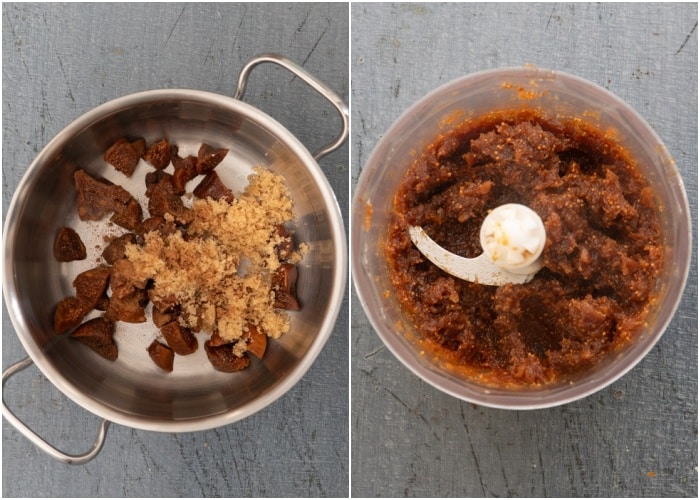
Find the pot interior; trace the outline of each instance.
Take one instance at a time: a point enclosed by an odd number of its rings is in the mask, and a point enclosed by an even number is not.
[[[7,216],[5,232],[5,296],[13,323],[22,343],[39,368],[63,392],[90,411],[115,422],[151,430],[199,430],[232,422],[251,414],[277,399],[301,378],[321,350],[333,328],[345,288],[345,237],[338,207],[330,186],[312,156],[285,128],[255,108],[237,100],[203,92],[179,90],[137,93],[105,104],[80,117],[57,136],[38,156],[19,185]],[[129,179],[104,162],[103,153],[116,139],[143,137],[148,145],[164,137],[178,146],[180,156],[195,154],[202,143],[230,149],[228,155],[215,171],[236,194],[244,188],[253,166],[259,165],[284,177],[295,204],[296,216],[293,226],[295,243],[306,242],[308,251],[300,263],[297,290],[302,309],[291,313],[291,331],[278,340],[271,340],[263,360],[252,357],[249,369],[231,374],[214,371],[202,347],[207,333],[198,333],[199,349],[190,356],[175,356],[174,372],[167,374],[155,366],[145,350],[159,332],[150,321],[140,324],[117,323],[115,338],[120,354],[115,362],[106,361],[67,334],[56,336],[52,330],[54,307],[63,298],[75,293],[71,283],[77,274],[98,264],[106,235],[118,235],[127,231],[105,222],[79,221],[72,173],[80,168],[121,185],[140,201],[147,215],[143,164]],[[57,263],[52,254],[53,238],[61,226],[73,227],[81,236],[89,253],[86,260],[67,263]],[[188,183],[188,192],[199,182],[199,178]]]

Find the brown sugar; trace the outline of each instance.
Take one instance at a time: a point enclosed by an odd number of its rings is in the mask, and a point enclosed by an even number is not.
[[[155,306],[166,304],[177,304],[180,311],[178,321],[183,327],[215,333],[228,342],[243,340],[232,349],[241,353],[245,352],[247,324],[252,324],[274,339],[289,331],[289,319],[285,312],[275,308],[271,277],[281,264],[276,249],[284,240],[277,227],[291,220],[294,214],[291,198],[281,177],[261,168],[255,168],[244,191],[233,201],[194,198],[191,209],[194,218],[187,227],[186,235],[179,231],[165,235],[155,231],[145,234],[143,245],[126,245],[126,256],[135,270],[134,279],[154,282],[149,295]],[[299,255],[295,253],[288,261],[299,261]]]

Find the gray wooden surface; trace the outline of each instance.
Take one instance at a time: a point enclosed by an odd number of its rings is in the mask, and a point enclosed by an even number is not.
[[[260,52],[278,52],[296,61],[347,100],[349,96],[348,60],[349,12],[347,4],[41,4],[4,4],[2,10],[2,77],[3,117],[2,167],[3,219],[16,185],[31,161],[49,140],[74,119],[107,100],[141,90],[164,88],[190,88],[232,95],[242,65]],[[349,488],[348,404],[348,302],[346,298],[333,335],[307,375],[280,400],[241,422],[208,431],[181,434],[145,432],[113,424],[109,430],[105,446],[96,459],[83,466],[64,466],[38,451],[3,419],[3,497],[236,496],[347,496]],[[298,79],[283,70],[266,65],[254,70],[245,100],[276,118],[312,151],[333,139],[341,127],[333,109]],[[71,453],[81,452],[92,443],[98,421],[58,392],[33,366],[9,380],[3,396],[14,410],[52,443]],[[335,190],[347,224],[348,207],[348,144],[319,161]],[[3,303],[3,369],[26,356],[12,328]]]
[[[351,454],[353,496],[535,496],[558,497],[583,496],[697,496],[697,255],[695,251],[688,287],[677,315],[660,342],[638,366],[607,389],[578,402],[553,409],[517,412],[478,407],[443,394],[415,377],[393,357],[370,326],[353,291],[351,302]],[[351,146],[352,187],[377,141],[403,111],[425,94],[444,83],[476,70],[529,63],[570,72],[602,85],[632,105],[657,131],[675,158],[684,179],[696,225],[698,157],[697,108],[697,4],[525,4],[371,4],[351,4],[351,87],[353,134]]]

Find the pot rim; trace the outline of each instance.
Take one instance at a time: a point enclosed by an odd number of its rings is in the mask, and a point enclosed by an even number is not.
[[[513,410],[524,410],[548,408],[565,404],[584,398],[612,384],[636,366],[657,343],[670,324],[680,303],[689,274],[692,252],[692,224],[687,196],[680,173],[662,140],[645,119],[631,106],[608,90],[593,82],[567,72],[528,65],[493,68],[469,73],[438,86],[413,103],[398,116],[378,140],[367,160],[357,183],[352,201],[351,252],[352,281],[363,309],[371,326],[392,354],[415,375],[440,391],[462,400],[488,407]],[[678,287],[681,290],[670,305],[671,314],[664,317],[658,329],[646,339],[643,348],[638,348],[633,354],[629,348],[621,352],[631,357],[624,366],[615,366],[619,363],[609,363],[602,374],[592,374],[575,384],[576,389],[567,385],[549,388],[548,395],[530,391],[511,391],[483,386],[468,380],[458,381],[453,377],[442,372],[436,364],[419,361],[420,356],[415,346],[399,331],[387,331],[380,317],[368,307],[369,295],[366,289],[374,285],[373,278],[357,271],[361,264],[359,235],[365,231],[365,204],[370,201],[366,194],[368,187],[377,181],[374,177],[380,159],[393,148],[392,144],[400,124],[420,118],[422,114],[438,97],[457,93],[471,83],[487,80],[517,76],[541,81],[563,79],[606,96],[621,110],[633,117],[653,139],[660,149],[659,154],[671,162],[665,167],[674,169],[677,183],[674,193],[688,220],[687,261],[679,276],[680,280]],[[478,387],[483,393],[475,392],[470,386]],[[522,400],[524,394],[531,394],[532,398]],[[436,127],[435,137],[441,132]]]
[[[330,214],[331,237],[335,248],[334,257],[336,263],[333,274],[334,283],[326,315],[318,330],[318,334],[305,356],[280,382],[254,400],[239,408],[218,414],[180,420],[136,416],[126,411],[101,403],[73,386],[61,373],[44,360],[46,355],[27,333],[12,276],[14,249],[3,246],[3,294],[13,328],[26,352],[46,378],[61,392],[74,402],[88,411],[111,422],[138,429],[163,432],[185,432],[206,430],[236,422],[261,410],[288,392],[308,372],[332,333],[344,296],[347,283],[348,253],[342,214],[332,187],[317,162],[305,146],[287,129],[276,120],[254,106],[234,98],[206,91],[187,89],[158,89],[142,91],[118,97],[95,107],[81,115],[66,126],[45,145],[29,166],[16,187],[5,217],[5,222],[15,220],[17,211],[22,209],[40,165],[52,159],[65,143],[81,131],[109,115],[129,107],[166,100],[190,101],[218,107],[244,116],[274,133],[304,164],[322,193],[326,208]],[[5,224],[2,240],[7,241],[18,229],[16,223]]]

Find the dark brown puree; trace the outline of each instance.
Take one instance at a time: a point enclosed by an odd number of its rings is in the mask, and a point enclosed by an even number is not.
[[[438,137],[407,170],[396,196],[386,247],[392,281],[401,304],[420,333],[441,351],[487,384],[507,386],[543,384],[567,380],[573,374],[598,362],[608,353],[630,343],[644,323],[655,297],[655,287],[664,259],[656,202],[652,191],[627,152],[608,135],[579,119],[564,121],[543,118],[534,111],[498,112],[462,125]],[[542,217],[547,233],[543,268],[529,284],[494,287],[470,283],[451,276],[430,263],[412,244],[406,227],[420,225],[439,245],[468,258],[480,255],[479,228],[488,211],[504,203],[520,203],[529,206]]]

